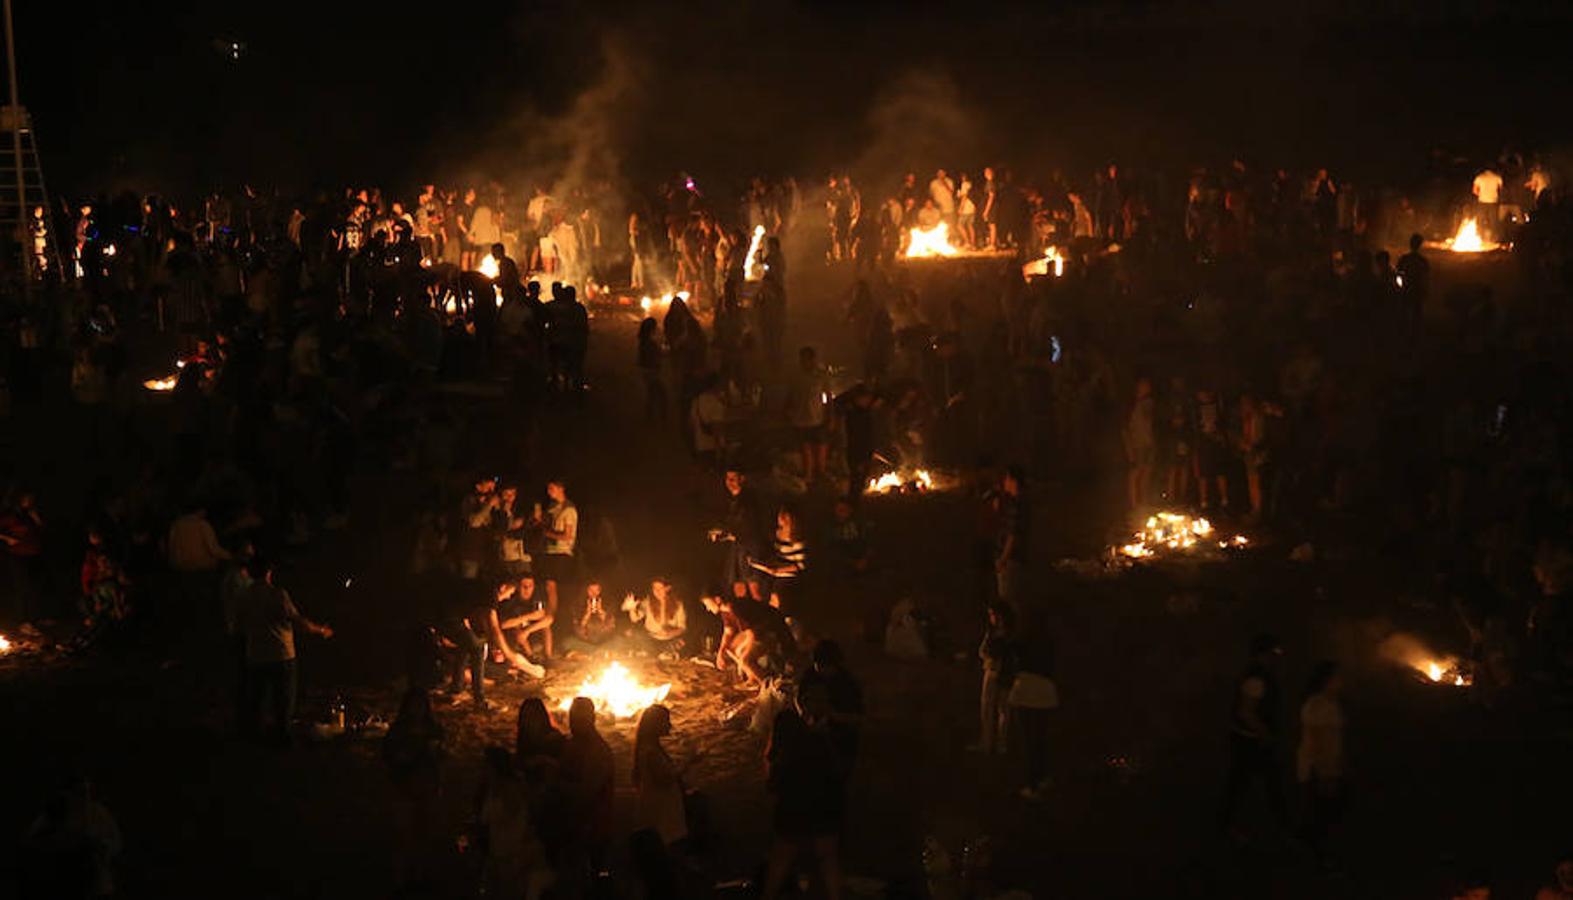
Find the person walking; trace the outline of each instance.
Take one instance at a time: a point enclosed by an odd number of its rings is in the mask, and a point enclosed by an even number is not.
[[[266,699],[271,705],[273,724],[270,740],[285,747],[290,743],[289,731],[295,710],[298,677],[295,642],[295,627],[325,639],[333,637],[333,629],[306,618],[300,613],[288,592],[274,583],[274,567],[267,561],[259,557],[253,559],[248,569],[252,584],[246,588],[240,604],[240,624],[244,634],[247,669],[246,686],[250,694],[246,704],[247,717],[246,730],[255,737],[263,734],[263,704]]]
[[[1253,781],[1261,781],[1272,817],[1281,826],[1288,820],[1279,770],[1278,748],[1281,693],[1276,668],[1283,651],[1277,637],[1260,633],[1250,644],[1250,663],[1237,681],[1232,702],[1229,737],[1230,756],[1218,821],[1219,830],[1240,840],[1244,835],[1235,827],[1238,809]]]
[[[1330,831],[1336,824],[1342,809],[1344,793],[1344,734],[1345,718],[1339,697],[1342,681],[1337,665],[1330,661],[1323,661],[1314,668],[1300,712],[1301,735],[1297,753],[1296,778],[1305,793],[1306,807],[1302,835],[1321,864],[1326,865],[1326,842]]]

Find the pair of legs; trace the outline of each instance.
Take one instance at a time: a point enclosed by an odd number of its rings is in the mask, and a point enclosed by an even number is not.
[[[295,709],[297,676],[295,659],[282,661],[250,664],[245,682],[249,695],[246,705],[248,733],[255,737],[263,734],[264,704],[271,708],[273,723],[271,737],[282,742],[287,740]]]
[[[469,678],[471,698],[478,704],[484,702],[484,677],[488,646],[486,641],[474,633],[463,621],[448,623],[441,631],[442,647],[449,690],[456,695],[463,691],[467,673]]]
[[[808,428],[800,428],[800,453],[805,481],[811,483],[826,475],[829,446],[823,435],[823,426]]]
[[[1234,827],[1236,814],[1239,806],[1253,782],[1260,781],[1266,794],[1269,810],[1276,822],[1281,826],[1287,822],[1286,807],[1274,748],[1271,743],[1231,732],[1230,739],[1230,759],[1218,821],[1219,831],[1226,831]]]
[[[1048,770],[1050,721],[1053,713],[1052,709],[1013,706],[1012,715],[1016,723],[1025,761],[1026,787],[1032,790],[1037,790],[1047,785],[1050,779]]]
[[[839,857],[839,838],[832,834],[802,838],[778,835],[773,843],[768,857],[765,881],[761,895],[762,900],[775,900],[779,896],[785,879],[803,844],[810,844],[818,862],[827,900],[841,900],[842,875]]]
[[[1226,451],[1220,448],[1212,450],[1205,450],[1197,456],[1195,474],[1198,490],[1200,504],[1204,509],[1212,506],[1213,490],[1215,489],[1219,510],[1228,510],[1230,503],[1228,479],[1220,459],[1203,457],[1220,456]]]
[[[1153,467],[1149,461],[1144,460],[1131,463],[1128,471],[1127,482],[1128,501],[1132,509],[1141,509],[1146,505],[1148,498],[1148,492],[1152,481]]]
[[[980,730],[978,744],[978,749],[983,753],[1003,752],[1006,744],[1005,733],[1005,708],[1001,694],[998,670],[985,668],[983,674],[980,693]]]
[[[757,684],[764,681],[753,662],[753,657],[757,644],[757,637],[754,631],[748,630],[734,635],[727,641],[722,644],[721,651],[723,661],[728,660],[734,663],[749,684]]]

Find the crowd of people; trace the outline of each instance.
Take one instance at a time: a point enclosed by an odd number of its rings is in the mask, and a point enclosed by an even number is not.
[[[794,180],[752,180],[734,205],[682,175],[633,203],[603,185],[535,189],[521,205],[501,186],[415,189],[407,202],[368,187],[295,205],[253,188],[188,204],[126,194],[36,216],[33,231],[74,235],[60,267],[39,256],[32,303],[8,298],[4,313],[6,405],[20,415],[70,395],[70,427],[90,466],[82,515],[42,509],[30,484],[10,488],[0,518],[15,620],[72,617],[75,647],[112,646],[141,621],[200,642],[227,634],[236,673],[237,725],[250,735],[287,745],[297,712],[296,632],[334,638],[292,599],[280,561],[354,520],[358,466],[403,473],[423,512],[410,530],[409,571],[425,599],[407,659],[411,685],[386,746],[409,840],[428,828],[443,743],[433,692],[484,708],[493,667],[531,683],[563,660],[611,653],[703,658],[748,686],[799,674],[794,705],[776,721],[768,759],[778,810],[764,893],[779,892],[799,847],[812,846],[830,887],[862,700],[834,642],[803,641],[806,595],[827,572],[855,583],[874,565],[863,496],[875,472],[931,466],[966,474],[979,491],[969,614],[984,620],[979,749],[994,752],[1010,730],[1026,749],[1022,796],[1036,802],[1052,791],[1053,642],[1034,606],[1031,495],[1115,472],[1131,511],[1192,506],[1300,541],[1336,540],[1338,527],[1439,575],[1468,639],[1480,690],[1505,689],[1523,669],[1565,685],[1573,674],[1573,558],[1568,549],[1566,334],[1559,302],[1569,294],[1570,211],[1548,165],[1508,155],[1462,180],[1440,161],[1413,192],[1230,165],[1182,179],[1106,165],[1082,183],[1055,174],[1032,184],[1003,168],[904,176],[875,204],[844,174],[827,182],[825,232],[802,226],[805,199]],[[645,413],[715,483],[714,565],[692,579],[661,572],[609,600],[621,551],[611,515],[573,502],[567,477],[536,478],[547,413],[573,416],[586,401],[592,303],[648,302],[628,358],[646,390]],[[476,819],[489,882],[516,896],[589,885],[605,868],[613,762],[586,701],[575,701],[565,739],[539,700],[524,702],[514,753],[490,754]],[[661,746],[670,712],[646,709],[632,763],[644,832],[635,854],[647,885],[684,876],[668,852],[688,835],[680,769]],[[826,366],[819,347],[786,344],[788,249],[806,247],[850,284],[841,315],[855,361]],[[1262,638],[1236,696],[1224,828],[1246,783],[1276,782],[1277,686],[1266,670],[1277,644]],[[1303,710],[1302,780],[1311,787],[1308,838],[1321,853],[1336,820],[1342,764],[1336,668],[1320,669]],[[1515,249],[1505,261],[1519,287],[1510,295],[1458,276],[1439,294],[1447,250],[1428,249],[1468,212]],[[911,232],[943,225],[961,250],[998,252],[951,283],[900,266]],[[496,384],[509,422],[496,439],[438,384]],[[163,433],[141,427],[149,364],[174,374]],[[140,358],[146,332],[164,332],[179,360]],[[1066,254],[1063,274],[1022,275],[1051,246]],[[79,574],[71,610],[61,608],[63,559]],[[831,521],[812,521],[803,499],[829,497]]]

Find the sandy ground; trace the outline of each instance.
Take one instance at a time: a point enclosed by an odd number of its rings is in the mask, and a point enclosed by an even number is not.
[[[1487,712],[1458,690],[1427,685],[1373,652],[1392,629],[1414,630],[1441,649],[1456,649],[1458,638],[1421,586],[1429,577],[1366,558],[1298,564],[1270,543],[1227,564],[1154,569],[1093,581],[1052,574],[1052,560],[1095,550],[1120,522],[1114,478],[1067,484],[1050,478],[1038,490],[1033,601],[1048,609],[1057,641],[1062,707],[1054,719],[1054,795],[1038,806],[1016,800],[1020,760],[967,754],[975,729],[975,609],[965,597],[969,507],[959,494],[872,501],[880,572],[861,584],[821,584],[801,613],[813,631],[843,640],[870,708],[853,787],[845,853],[848,871],[886,881],[893,897],[922,894],[921,844],[930,835],[957,853],[962,842],[987,833],[994,843],[994,887],[1020,887],[1040,897],[1436,897],[1461,872],[1493,872],[1503,896],[1526,896],[1566,847],[1567,831],[1553,820],[1573,785],[1566,716],[1525,698]],[[235,740],[229,714],[230,663],[219,648],[172,662],[132,647],[117,658],[0,666],[6,721],[0,764],[8,774],[0,833],[17,835],[44,800],[41,774],[66,759],[91,772],[127,836],[126,886],[133,896],[325,897],[386,896],[391,878],[386,781],[374,741],[343,739],[277,754]],[[1268,628],[1286,640],[1285,691],[1291,697],[1319,657],[1346,663],[1351,803],[1335,846],[1345,875],[1326,877],[1251,810],[1257,838],[1241,848],[1215,838],[1212,827],[1223,769],[1227,704],[1249,635]],[[625,557],[613,595],[657,570],[673,573],[689,598],[709,567],[704,502],[716,486],[690,471],[673,437],[639,424],[631,323],[596,321],[593,392],[584,416],[551,416],[561,442],[545,450],[545,468],[568,472],[582,507],[600,506],[615,518]],[[356,707],[391,716],[399,669],[398,638],[419,613],[400,568],[414,502],[395,474],[364,472],[350,529],[323,539],[291,563],[292,587],[303,609],[339,628],[333,641],[301,640],[304,715],[341,693]],[[690,782],[712,796],[720,841],[709,865],[718,879],[751,874],[769,838],[760,737],[717,716],[727,700],[741,699],[718,674],[686,663],[637,662],[642,678],[672,681],[676,756],[696,758]],[[532,689],[558,698],[582,678],[584,665],[565,665],[540,687],[499,680],[491,695],[509,708],[498,713],[443,709],[453,755],[445,773],[444,832],[459,834],[487,743],[511,743],[515,705]],[[890,603],[910,594],[936,617],[935,659],[918,663],[889,660],[871,638]],[[794,298],[799,334],[825,337],[826,357],[848,359],[831,310],[845,282],[801,269]],[[619,762],[619,812],[628,815],[631,723],[608,729]],[[497,411],[479,405],[474,414],[498,427]],[[824,516],[828,497],[809,501],[811,516]]]

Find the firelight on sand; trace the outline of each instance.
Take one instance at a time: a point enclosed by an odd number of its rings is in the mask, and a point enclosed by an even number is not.
[[[671,689],[670,683],[653,686],[645,686],[620,662],[612,661],[595,678],[586,678],[575,693],[562,699],[558,706],[561,711],[569,711],[574,697],[583,696],[592,700],[598,712],[609,713],[617,719],[633,718],[650,706],[664,701]]]

